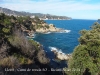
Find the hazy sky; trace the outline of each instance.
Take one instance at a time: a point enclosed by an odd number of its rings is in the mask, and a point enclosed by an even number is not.
[[[0,7],[8,8],[13,10],[20,11],[24,11],[34,13],[39,13],[50,14],[63,16],[67,16],[71,17],[75,19],[94,19],[98,20],[96,19],[100,18],[100,0],[0,0]]]

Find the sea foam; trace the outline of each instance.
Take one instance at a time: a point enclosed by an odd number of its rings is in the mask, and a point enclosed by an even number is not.
[[[50,34],[52,32],[46,32],[48,33],[43,33],[46,34]]]
[[[61,60],[69,60],[70,59],[72,55],[70,54],[66,54],[62,52],[62,50],[55,47],[48,47],[50,48],[52,52],[55,52],[53,53],[57,56],[55,57]]]
[[[68,33],[72,31],[70,30],[63,30],[59,32],[57,33]]]
[[[71,32],[71,30],[63,30],[67,33]]]
[[[45,34],[56,33],[70,33],[72,31],[70,30],[65,29],[67,30],[62,30],[58,32],[48,32],[43,34]]]
[[[64,55],[66,54],[62,52],[62,50],[55,47],[50,47],[48,48],[52,51],[56,51],[58,53],[64,54]]]

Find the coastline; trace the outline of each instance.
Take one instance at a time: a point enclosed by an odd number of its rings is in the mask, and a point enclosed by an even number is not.
[[[48,34],[53,33],[57,33],[55,32],[60,33],[68,33],[72,30],[67,30],[60,28],[55,27],[53,24],[43,24],[42,26],[44,27],[36,29],[34,30],[36,31],[29,31],[27,34],[29,35],[26,37],[33,38],[34,38],[35,34],[38,33]],[[48,26],[48,28],[45,27]]]
[[[57,33],[68,33],[72,30],[67,30],[60,28],[55,27],[54,24],[48,24],[46,23],[41,25],[44,27],[36,29],[36,31],[34,32],[32,32],[28,35],[30,36],[26,36],[30,39],[32,39],[36,37],[34,36],[38,33],[44,34]],[[62,52],[58,51],[60,50],[56,50],[53,48],[52,47],[51,52],[53,52],[55,56],[55,58],[62,60],[60,61],[65,60],[69,60],[71,58],[71,54],[66,54]],[[45,27],[48,26],[48,28]]]

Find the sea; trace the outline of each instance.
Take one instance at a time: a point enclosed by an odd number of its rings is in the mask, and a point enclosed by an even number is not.
[[[35,39],[34,37],[33,39],[41,44],[42,44],[48,58],[50,58],[51,62],[51,66],[52,65],[55,67],[61,67],[59,68],[67,66],[66,62],[64,61],[60,62],[55,60],[55,56],[53,52],[52,53],[51,49],[56,49],[61,52],[65,54],[69,54],[73,52],[75,47],[79,44],[78,39],[81,35],[80,32],[80,31],[84,29],[86,30],[90,30],[92,25],[98,20],[93,20],[77,19],[73,19],[71,20],[45,20],[46,23],[50,24],[54,24],[57,28],[61,28],[65,30],[65,32],[55,32],[53,33],[49,32],[44,34],[40,34],[40,33],[35,35]]]

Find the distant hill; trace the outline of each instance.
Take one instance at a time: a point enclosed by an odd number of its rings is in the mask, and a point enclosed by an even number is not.
[[[50,20],[48,19],[57,20],[67,20],[71,19],[71,17],[63,16],[59,16],[48,14],[36,13],[32,13],[21,11],[23,12],[12,10],[5,8],[0,7],[0,13],[4,13],[8,15],[21,16],[28,16],[32,17],[37,16],[41,19],[44,20]]]

